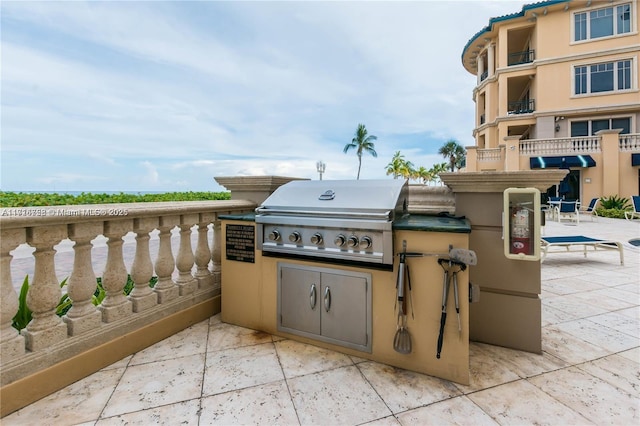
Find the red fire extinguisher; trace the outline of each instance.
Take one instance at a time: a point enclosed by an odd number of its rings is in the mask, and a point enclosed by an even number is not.
[[[511,227],[510,250],[512,254],[519,254],[530,255],[531,253],[530,238],[530,210],[521,206],[515,206],[511,218]]]

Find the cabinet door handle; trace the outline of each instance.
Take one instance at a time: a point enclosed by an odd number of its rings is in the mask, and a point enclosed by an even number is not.
[[[317,299],[316,292],[316,285],[314,284],[312,284],[310,290],[310,306],[312,310],[315,309],[316,303],[316,297]]]
[[[331,296],[330,287],[326,287],[324,294],[324,304],[326,312],[329,312],[331,305]]]

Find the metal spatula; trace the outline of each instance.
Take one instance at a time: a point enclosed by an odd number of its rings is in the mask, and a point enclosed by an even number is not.
[[[397,283],[398,318],[398,327],[394,337],[394,350],[402,354],[407,354],[411,352],[412,348],[411,337],[406,325],[406,300],[404,296],[405,285],[404,280],[405,275],[404,267],[400,267]],[[405,266],[402,262],[400,266]]]
[[[394,350],[402,354],[408,354],[412,352],[412,347],[411,336],[406,325],[406,315],[398,316],[399,324],[398,329],[394,337]]]

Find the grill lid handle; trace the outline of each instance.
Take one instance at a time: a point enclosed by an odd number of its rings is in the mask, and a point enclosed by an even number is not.
[[[327,190],[322,194],[317,198],[322,201],[333,200],[335,197],[335,193],[334,191],[329,189],[330,190]]]

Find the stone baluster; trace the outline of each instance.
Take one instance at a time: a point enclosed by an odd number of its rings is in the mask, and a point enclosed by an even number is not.
[[[162,304],[177,298],[179,294],[179,290],[173,281],[172,277],[175,267],[175,263],[171,246],[171,231],[174,227],[179,225],[180,220],[180,216],[164,216],[159,218],[159,250],[155,265],[155,269],[158,279],[157,283],[153,290],[158,294],[158,303]]]
[[[88,222],[88,223],[69,224],[68,229],[69,238],[75,242],[74,249],[74,260],[73,269],[67,284],[67,292],[73,304],[70,310],[63,316],[63,320],[67,325],[69,335],[73,336],[97,328],[102,323],[102,316],[91,301],[97,287],[96,275],[93,269],[91,253],[92,247],[91,240],[103,233],[103,222]]]
[[[12,327],[12,321],[19,308],[19,297],[13,286],[10,266],[12,258],[10,251],[14,249],[26,241],[26,231],[23,227],[18,229],[1,230],[0,247],[0,338],[0,358],[5,362],[13,359],[25,353],[25,339],[16,329]]]
[[[158,304],[158,294],[148,285],[153,275],[153,267],[149,247],[150,233],[153,229],[157,228],[159,223],[157,218],[143,218],[134,220],[134,231],[136,234],[136,249],[134,259],[131,270],[131,276],[134,283],[134,287],[129,297],[133,305],[133,312],[141,312]]]
[[[214,279],[214,288],[220,289],[221,285],[221,253],[222,247],[221,234],[221,222],[217,217],[213,222],[213,239],[212,258],[213,266],[212,264],[213,271],[212,271]]]
[[[107,221],[104,225],[104,234],[108,239],[107,245],[108,247],[107,260],[102,279],[102,284],[106,294],[104,299],[99,308],[102,313],[103,321],[109,323],[129,316],[132,312],[132,303],[124,294],[123,290],[127,282],[127,272],[123,257],[123,241],[122,237],[132,228],[133,224],[132,220],[119,220],[117,221]]]
[[[199,284],[199,288],[208,288],[213,286],[213,276],[209,269],[209,264],[211,260],[211,251],[209,245],[208,238],[209,224],[215,219],[215,214],[205,213],[201,213],[199,216],[198,231],[198,237],[195,255],[195,261],[197,268],[195,276]]]
[[[176,260],[176,264],[179,274],[176,283],[180,290],[180,295],[185,295],[193,293],[198,287],[198,282],[191,273],[194,265],[194,257],[191,242],[192,226],[198,222],[198,214],[190,214],[180,216],[180,244],[178,254]]]
[[[31,351],[41,351],[67,338],[67,327],[56,313],[56,309],[62,294],[59,282],[56,276],[54,259],[55,253],[54,246],[67,237],[67,225],[53,225],[27,228],[27,242],[37,249],[34,253],[35,261],[33,281],[27,294],[27,305],[32,312],[32,320],[22,332],[26,339],[26,348]]]

